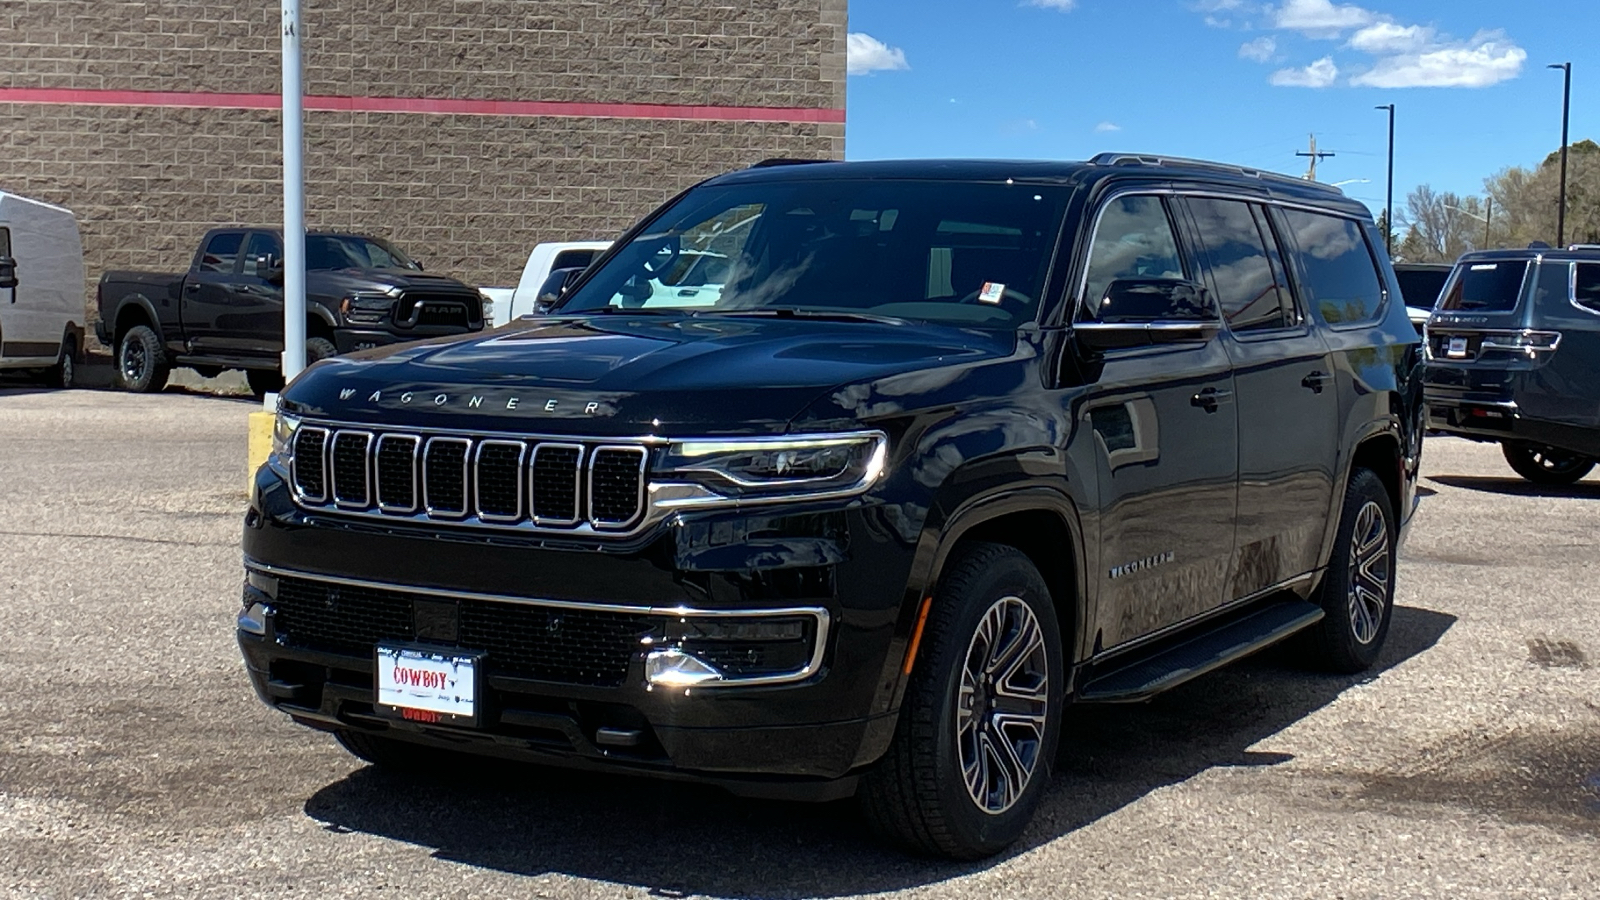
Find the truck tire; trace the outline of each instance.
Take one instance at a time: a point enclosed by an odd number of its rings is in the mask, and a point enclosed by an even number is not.
[[[280,391],[284,386],[284,380],[280,371],[261,369],[246,370],[246,379],[253,393],[259,397],[269,393]],[[324,359],[337,355],[336,346],[326,338],[313,337],[306,340],[305,362],[307,366]]]
[[[976,542],[946,568],[933,599],[894,737],[885,757],[864,777],[858,798],[865,819],[883,839],[916,852],[965,860],[987,857],[1005,849],[1022,834],[1048,785],[1060,726],[1064,670],[1060,636],[1050,590],[1028,557],[1010,546]]]
[[[137,325],[125,332],[118,344],[116,361],[118,377],[125,389],[137,393],[159,392],[166,385],[170,370],[159,338],[151,328],[145,325]]]
[[[1306,631],[1311,653],[1321,668],[1348,675],[1367,670],[1377,662],[1392,619],[1397,530],[1390,498],[1380,478],[1370,470],[1363,468],[1351,472],[1333,550],[1316,599],[1327,614],[1321,622]]]
[[[1593,459],[1551,448],[1534,445],[1507,442],[1502,444],[1503,455],[1510,467],[1526,480],[1534,484],[1554,486],[1570,485],[1582,479],[1593,469],[1595,463]]]
[[[317,362],[337,355],[337,349],[333,342],[325,338],[319,337],[312,337],[307,339],[306,344],[305,360],[307,366]]]

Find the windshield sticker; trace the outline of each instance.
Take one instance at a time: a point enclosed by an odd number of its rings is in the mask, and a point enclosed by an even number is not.
[[[1005,288],[1004,283],[985,282],[980,291],[977,298],[979,302],[990,304],[1000,304]]]

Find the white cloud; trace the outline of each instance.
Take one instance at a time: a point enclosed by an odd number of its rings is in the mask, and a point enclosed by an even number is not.
[[[1262,63],[1270,61],[1277,52],[1277,42],[1272,36],[1264,36],[1245,43],[1240,46],[1238,53],[1240,57]]]
[[[1353,5],[1336,5],[1330,0],[1287,0],[1273,13],[1273,24],[1276,28],[1298,31],[1311,37],[1330,38],[1337,37],[1345,31],[1370,24],[1379,17],[1365,8]]]
[[[1077,0],[1026,0],[1025,5],[1030,6],[1054,9],[1062,11],[1070,11],[1075,7]]]
[[[1351,48],[1376,55],[1409,52],[1433,42],[1436,34],[1434,29],[1419,25],[1402,26],[1390,21],[1381,21],[1358,30],[1351,38],[1348,44]]]
[[[1337,79],[1339,71],[1331,56],[1326,56],[1303,68],[1287,68],[1278,70],[1271,75],[1269,81],[1273,86],[1324,88],[1331,86]]]
[[[1481,88],[1519,76],[1527,56],[1527,52],[1498,33],[1477,34],[1471,41],[1449,44],[1430,44],[1419,49],[1382,58],[1369,70],[1351,78],[1352,85],[1384,88],[1453,87]]]
[[[906,70],[910,68],[903,50],[888,46],[883,42],[864,33],[848,33],[847,38],[847,71],[849,75],[857,75],[868,74],[875,71]]]
[[[1095,126],[1094,133],[1107,133],[1118,132],[1122,130],[1121,126],[1109,121],[1103,121]]]

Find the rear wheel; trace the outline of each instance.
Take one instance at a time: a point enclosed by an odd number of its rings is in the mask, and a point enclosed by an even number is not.
[[[937,590],[891,748],[864,780],[859,800],[868,823],[885,839],[914,851],[960,859],[982,858],[1002,851],[1022,834],[1048,784],[1059,731],[1063,667],[1060,637],[1050,593],[1038,571],[1024,554],[1010,546],[982,543],[970,546],[948,569]]]
[[[1552,448],[1529,444],[1503,443],[1502,448],[1504,457],[1512,469],[1525,479],[1535,484],[1550,485],[1569,485],[1581,479],[1593,469],[1596,461],[1591,458]]]
[[[1394,592],[1394,569],[1397,535],[1391,503],[1382,481],[1369,469],[1358,469],[1351,474],[1334,547],[1317,599],[1327,615],[1307,633],[1316,656],[1325,668],[1346,674],[1364,671],[1376,663],[1391,624]]]
[[[130,391],[142,393],[159,392],[166,384],[170,370],[159,338],[151,328],[145,325],[136,325],[125,332],[118,344],[117,357],[118,376],[124,388]]]
[[[75,386],[77,350],[77,341],[73,335],[69,334],[63,337],[59,358],[55,365],[44,371],[43,378],[45,385],[59,389],[69,389]]]

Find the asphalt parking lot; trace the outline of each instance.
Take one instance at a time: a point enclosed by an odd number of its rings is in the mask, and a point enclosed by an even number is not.
[[[0,385],[0,804],[0,892],[8,896],[243,896],[796,897],[899,893],[925,897],[1600,897],[1600,552],[1600,478],[1563,490],[1534,489],[1513,476],[1494,447],[1430,438],[1425,451],[1426,498],[1401,559],[1397,613],[1380,670],[1358,679],[1308,674],[1282,649],[1212,675],[1143,706],[1074,710],[1052,792],[1023,845],[1002,859],[962,866],[906,858],[876,847],[844,804],[813,806],[738,800],[713,790],[497,765],[423,782],[379,773],[257,703],[244,678],[231,632],[240,584],[238,534],[245,487],[245,418],[255,402],[175,391],[148,397],[97,391],[51,392]]]

